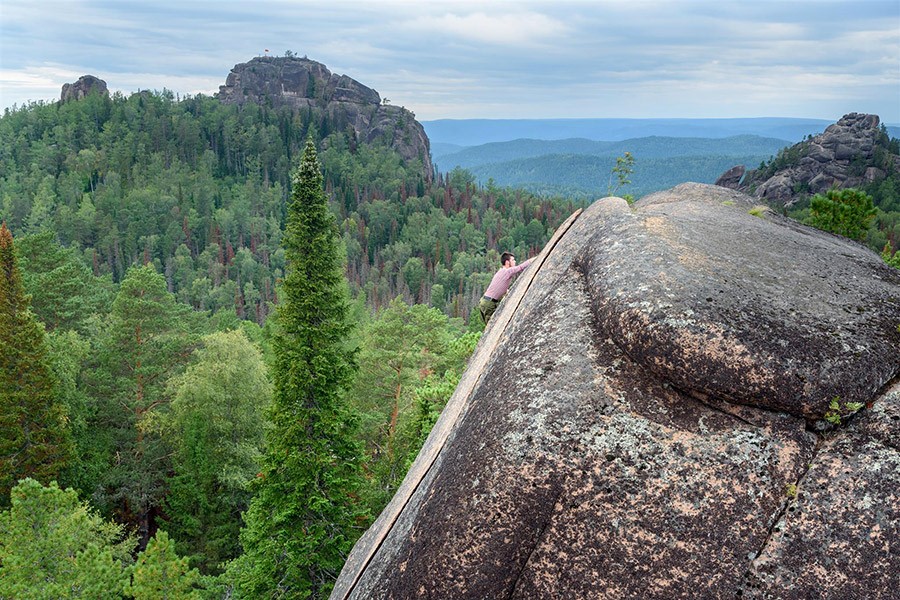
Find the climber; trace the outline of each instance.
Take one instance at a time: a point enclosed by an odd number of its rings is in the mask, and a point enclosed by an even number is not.
[[[479,309],[483,320],[486,325],[497,308],[500,301],[506,293],[510,286],[512,279],[526,268],[534,261],[535,257],[529,259],[520,265],[516,265],[516,260],[512,253],[504,252],[501,256],[501,262],[502,266],[494,275],[479,304]]]

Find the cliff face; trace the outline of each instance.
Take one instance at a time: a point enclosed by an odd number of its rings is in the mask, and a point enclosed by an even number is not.
[[[743,166],[734,167],[722,175],[715,184],[742,191],[762,199],[789,206],[802,194],[824,193],[832,187],[858,187],[884,178],[889,170],[900,170],[900,156],[888,152],[886,135],[880,129],[878,115],[850,113],[819,135],[795,145],[784,152],[784,164],[773,163],[769,168],[746,171]]]
[[[411,111],[401,107],[384,104],[377,92],[346,76],[331,73],[325,65],[305,58],[291,57],[257,57],[248,62],[236,65],[227,77],[225,85],[221,86],[217,97],[223,102],[241,104],[248,102],[278,106],[286,105],[298,110],[307,109],[322,111],[328,116],[332,130],[344,131],[351,128],[357,141],[365,143],[384,142],[407,160],[419,159],[423,162],[426,181],[433,178],[429,139]]]
[[[96,92],[102,95],[109,96],[107,84],[105,81],[92,75],[83,75],[75,82],[71,84],[67,83],[62,86],[60,101],[65,102],[82,99],[88,96],[91,92]]]
[[[887,598],[895,596],[900,557],[891,547],[900,531],[900,273],[857,244],[768,213],[751,216],[751,197],[715,186],[685,184],[640,200],[632,209],[622,199],[606,198],[569,220],[512,289],[494,317],[454,395],[394,499],[353,550],[331,598]]]

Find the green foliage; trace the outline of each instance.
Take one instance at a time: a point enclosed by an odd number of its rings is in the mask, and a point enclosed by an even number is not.
[[[829,410],[825,413],[824,417],[826,421],[834,425],[840,425],[843,419],[859,411],[865,404],[857,402],[841,402],[839,397],[834,397],[829,404]]]
[[[889,265],[900,270],[900,252],[896,252],[893,248],[889,240],[885,244],[881,254],[882,259]]]
[[[23,286],[32,299],[31,305],[34,313],[45,325],[48,331],[59,329],[74,329],[84,333],[91,314],[108,312],[112,299],[110,282],[93,276],[74,249],[61,247],[52,231],[44,231],[40,233],[24,236],[17,240],[16,248],[22,272]]]
[[[4,222],[0,227],[0,506],[6,506],[10,491],[20,478],[31,477],[47,483],[56,477],[70,460],[72,448],[64,405],[58,401],[56,383],[50,365],[45,330],[30,311],[29,299],[24,293],[11,233]]]
[[[260,470],[265,424],[264,413],[271,401],[271,388],[261,354],[240,329],[232,332],[211,334],[203,338],[202,346],[195,353],[193,362],[183,374],[170,380],[171,412],[164,423],[164,432],[174,447],[174,477],[170,480],[166,505],[170,520],[167,527],[178,542],[178,548],[205,572],[218,572],[218,566],[239,554],[238,536],[241,525],[240,514],[247,509],[250,497],[249,484]]]
[[[74,489],[61,490],[54,481],[46,488],[31,478],[22,480],[11,492],[11,508],[0,514],[0,597],[24,600],[48,600],[60,598],[120,598],[127,577],[134,540],[125,536],[123,527],[106,521],[94,513],[86,503],[80,502]]]
[[[96,363],[91,371],[89,384],[93,387],[98,407],[94,420],[95,434],[106,442],[108,468],[102,478],[103,489],[97,494],[119,512],[119,517],[136,527],[142,547],[149,541],[153,509],[159,506],[165,491],[165,479],[170,467],[170,445],[159,435],[156,421],[168,411],[170,398],[165,382],[185,366],[194,347],[193,318],[188,308],[178,304],[166,287],[165,278],[149,266],[130,268],[117,293],[106,327],[98,335]]]
[[[409,306],[399,296],[368,325],[363,333],[359,358],[360,369],[353,388],[352,403],[361,416],[361,431],[369,459],[368,469],[371,493],[370,507],[373,513],[380,511],[393,494],[406,472],[407,458],[418,439],[418,428],[413,425],[413,410],[420,387],[442,377],[455,365],[449,349],[453,341],[461,333],[441,311],[422,305]]]
[[[200,593],[197,587],[199,583],[198,571],[189,569],[187,559],[177,557],[174,544],[165,531],[160,530],[149,542],[146,549],[140,554],[131,569],[132,579],[126,590],[126,594],[137,600],[200,600]]]
[[[769,209],[769,207],[765,205],[757,205],[753,207],[748,211],[750,215],[762,218]]]
[[[226,105],[203,95],[176,101],[171,94],[143,92],[130,96],[92,97],[62,105],[32,105],[0,116],[0,215],[16,231],[50,230],[68,254],[63,260],[35,261],[35,274],[49,284],[46,296],[26,281],[27,292],[35,294],[35,310],[50,328],[74,326],[84,333],[83,325],[64,324],[109,301],[66,294],[64,290],[82,285],[68,258],[77,256],[93,275],[88,289],[107,289],[124,278],[130,265],[152,263],[179,300],[203,311],[233,310],[238,317],[262,325],[274,309],[276,281],[284,275],[284,251],[280,248],[287,197],[291,189],[290,167],[309,132],[324,132],[321,156],[330,208],[337,215],[347,254],[347,274],[353,295],[364,293],[369,309],[379,310],[400,294],[408,301],[429,302],[432,285],[444,286],[443,310],[451,317],[467,317],[479,298],[482,275],[493,272],[492,251],[509,250],[522,257],[536,253],[557,226],[579,206],[569,200],[546,200],[520,191],[478,188],[473,174],[462,170],[425,181],[425,156],[404,159],[383,140],[359,141],[353,128],[316,108],[297,113],[290,108]],[[385,248],[402,240],[411,246],[403,261],[387,259]],[[61,268],[66,277],[51,280],[49,272]]]
[[[616,157],[616,162],[610,173],[609,183],[607,189],[607,196],[612,196],[622,187],[631,183],[630,177],[634,170],[634,166],[635,160],[631,152],[626,151],[622,156]],[[614,176],[616,181],[613,181]]]
[[[830,189],[825,195],[817,194],[811,199],[810,208],[809,224],[820,229],[838,234],[851,239],[861,240],[864,236],[869,223],[874,219],[876,212],[871,196],[853,188],[841,189]]]
[[[245,516],[246,526],[240,534],[245,554],[233,562],[227,575],[234,582],[236,596],[248,598],[272,597],[325,598],[366,518],[357,506],[361,450],[353,437],[355,423],[342,397],[354,372],[353,353],[345,343],[350,330],[347,300],[344,293],[334,217],[328,209],[315,147],[309,140],[295,178],[284,238],[287,272],[279,296],[274,342],[272,429],[267,437],[267,450],[255,494]]]

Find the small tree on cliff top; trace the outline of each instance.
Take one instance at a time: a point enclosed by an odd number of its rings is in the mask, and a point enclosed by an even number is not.
[[[276,316],[274,387],[272,418],[274,426],[267,438],[267,452],[241,536],[244,553],[230,568],[238,597],[326,598],[359,531],[361,517],[357,504],[361,450],[353,436],[354,421],[343,397],[355,369],[354,358],[345,341],[349,332],[348,303],[343,290],[337,228],[323,191],[323,180],[314,144],[308,139],[298,172],[294,176],[293,194],[288,210],[284,240],[287,268]]]

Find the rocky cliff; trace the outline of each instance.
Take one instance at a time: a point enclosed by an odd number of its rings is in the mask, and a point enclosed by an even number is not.
[[[306,58],[292,57],[257,57],[248,62],[236,65],[229,74],[224,85],[220,87],[218,97],[222,102],[242,104],[248,102],[322,111],[328,117],[330,129],[336,131],[352,130],[356,140],[365,143],[385,143],[394,149],[406,160],[421,160],[424,166],[426,181],[433,178],[429,141],[422,126],[415,119],[414,114],[405,108],[384,103],[378,93],[349,77],[331,73],[325,65]]]
[[[896,598],[900,563],[900,403],[900,273],[857,244],[766,212],[750,214],[753,198],[720,187],[686,183],[628,206],[622,199],[606,198],[569,220],[511,290],[484,335],[454,395],[394,499],[353,550],[331,598],[570,598]]]
[[[884,178],[891,171],[900,170],[900,156],[889,151],[889,139],[879,126],[879,117],[875,115],[850,113],[820,134],[787,149],[765,168],[747,171],[744,166],[736,166],[722,175],[715,184],[745,192],[762,199],[783,205],[790,205],[802,195],[823,193],[832,187],[859,187]]]
[[[60,101],[65,102],[83,99],[93,92],[108,96],[109,94],[106,81],[92,75],[83,75],[75,83],[67,83],[62,86]]]

